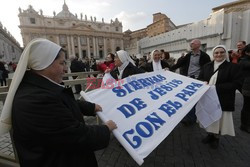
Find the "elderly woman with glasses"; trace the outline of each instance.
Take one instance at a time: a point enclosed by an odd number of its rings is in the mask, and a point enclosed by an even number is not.
[[[240,87],[241,81],[240,69],[238,65],[230,63],[228,58],[227,51],[224,45],[219,45],[214,47],[212,51],[214,60],[203,67],[198,78],[199,79],[205,81],[210,85],[215,85],[216,89],[222,110],[222,117],[217,121],[205,129],[208,133],[207,137],[201,141],[205,144],[210,144],[211,147],[215,149],[219,147],[219,135],[226,135],[235,136],[232,112],[234,111],[235,97],[235,93],[236,89]]]

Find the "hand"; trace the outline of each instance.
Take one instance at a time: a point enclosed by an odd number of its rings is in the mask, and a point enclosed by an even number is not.
[[[116,126],[118,125],[114,124],[116,123],[111,120],[110,120],[105,123],[106,127],[107,125],[108,127],[110,131],[110,132],[118,127]]]
[[[111,69],[109,68],[108,67],[105,71],[105,73],[107,73],[111,72]]]
[[[102,111],[102,107],[100,105],[96,104],[95,105],[95,112],[99,112]]]
[[[206,81],[203,82],[207,85],[208,85],[208,82]]]

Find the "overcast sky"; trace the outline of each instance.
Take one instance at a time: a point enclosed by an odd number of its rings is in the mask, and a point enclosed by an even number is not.
[[[90,16],[96,17],[97,21],[101,21],[103,17],[105,22],[110,22],[110,19],[118,18],[122,22],[123,26],[123,31],[129,29],[133,31],[139,29],[144,28],[148,25],[151,24],[153,19],[152,14],[159,12],[166,14],[176,25],[186,24],[187,23],[196,22],[208,18],[210,13],[212,12],[212,8],[222,5],[226,3],[232,2],[235,0],[102,0],[66,0],[66,4],[68,5],[70,12],[74,14],[77,13],[78,17],[82,13],[87,15],[89,20]],[[62,9],[63,4],[65,0],[0,0],[0,20],[3,25],[17,40],[21,45],[23,45],[19,27],[20,24],[18,16],[19,11],[18,10],[19,7],[26,10],[30,4],[36,11],[43,10],[43,15],[49,16],[53,16],[53,11],[59,13]]]

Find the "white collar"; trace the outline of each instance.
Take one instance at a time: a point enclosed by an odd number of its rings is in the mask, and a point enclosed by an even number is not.
[[[65,88],[65,86],[57,83],[57,82],[54,81],[47,77],[43,75],[39,74],[41,76],[47,79],[51,82],[55,84],[64,88]]]

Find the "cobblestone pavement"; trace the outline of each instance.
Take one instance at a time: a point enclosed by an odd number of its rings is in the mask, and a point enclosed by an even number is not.
[[[250,167],[250,134],[239,130],[240,120],[240,113],[243,99],[240,94],[237,94],[236,103],[236,110],[233,115],[236,134],[236,137],[224,136],[220,137],[220,144],[218,149],[212,149],[207,145],[201,143],[201,139],[206,136],[206,132],[197,125],[189,126],[188,127],[178,124],[174,130],[170,134],[146,159],[145,157],[142,167]],[[114,137],[112,135],[108,148],[96,152],[96,156],[98,161],[99,167],[139,167],[136,163]],[[9,135],[0,136],[0,153],[3,153],[7,155],[13,156],[13,150],[11,145]],[[87,124],[96,124],[96,118],[88,117],[86,120]]]

